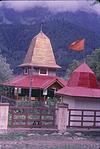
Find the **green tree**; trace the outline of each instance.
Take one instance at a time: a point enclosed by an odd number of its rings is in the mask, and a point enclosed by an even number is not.
[[[94,51],[93,51],[91,55],[87,55],[86,60],[86,62],[95,73],[98,80],[100,81],[100,48],[98,49],[97,49]]]
[[[10,65],[7,63],[6,58],[3,57],[1,53],[0,55],[0,83],[6,81],[10,79],[13,73],[11,69],[10,70]]]
[[[85,59],[85,61],[88,65],[94,72],[95,73],[98,80],[100,81],[100,48],[98,49],[97,49],[94,51],[93,51],[91,55],[87,55]],[[83,62],[81,61],[75,60],[74,59],[70,65],[69,65],[67,70],[66,72],[66,76],[68,79],[68,77],[72,72],[73,71]]]
[[[72,72],[79,66],[81,62],[77,60],[74,59],[70,65],[69,63],[69,65],[66,72],[66,76],[63,78],[68,79]]]

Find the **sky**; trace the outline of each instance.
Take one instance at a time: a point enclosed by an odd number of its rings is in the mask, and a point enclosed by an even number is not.
[[[4,1],[0,2],[0,7],[5,6],[3,7],[12,8],[16,11],[17,11],[21,12],[35,7],[36,6],[48,7],[51,11],[69,11],[74,12],[78,10],[88,11],[91,12],[95,12],[100,15],[100,4],[97,4],[93,5],[93,2],[96,0],[73,0],[59,1],[61,0],[57,1],[56,0],[50,1],[52,0],[47,1],[43,0],[45,1],[41,1],[37,0],[38,1]]]

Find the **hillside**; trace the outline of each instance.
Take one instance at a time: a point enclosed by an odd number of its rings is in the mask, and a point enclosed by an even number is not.
[[[37,9],[33,9],[33,10],[22,13],[19,16],[17,11],[13,13],[13,9],[8,13],[7,14],[8,10],[2,10],[2,12],[0,20],[0,48],[2,52],[3,56],[7,57],[7,61],[15,71],[15,74],[18,70],[18,65],[21,64],[25,56],[27,50],[32,38],[40,31],[41,21],[43,24],[43,31],[51,40],[51,41],[56,59],[57,63],[63,68],[57,73],[61,76],[64,76],[67,68],[68,64],[72,62],[73,59],[81,59],[86,55],[91,53],[95,48],[99,48],[100,46],[100,34],[96,31],[98,31],[98,24],[100,23],[99,19],[98,21],[93,28],[93,26],[89,28],[89,26],[87,27],[88,22],[86,22],[86,27],[84,22],[83,26],[82,23],[83,19],[80,23],[77,23],[76,14],[76,13],[72,15],[72,13],[58,13],[54,14],[49,11],[50,10],[44,9],[40,9],[38,12]],[[68,44],[80,38],[85,38],[86,40],[85,48],[84,52],[79,53],[73,52],[75,51],[68,50]],[[96,22],[97,18],[96,16],[95,21],[92,22]],[[86,15],[85,12],[82,16]],[[91,15],[93,18],[95,17]],[[84,19],[85,21],[85,17],[83,17]]]

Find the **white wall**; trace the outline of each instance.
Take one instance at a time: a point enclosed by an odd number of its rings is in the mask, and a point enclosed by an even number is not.
[[[82,108],[80,109],[84,108],[82,109],[87,109],[100,110],[100,99],[92,98],[75,98],[75,108]]]
[[[68,104],[69,106],[69,108],[82,109],[87,109],[100,110],[100,99],[92,98],[77,97],[64,96],[63,98],[63,102]]]
[[[48,75],[51,76],[56,76],[56,71],[54,70],[49,70],[48,68]]]
[[[75,108],[75,99],[72,97],[68,96],[64,96],[63,99],[63,103],[64,103],[68,104],[68,108],[71,109],[71,108]]]
[[[69,105],[69,109],[79,109],[94,110],[100,110],[100,99],[92,98],[76,97],[64,96],[63,98],[63,102],[68,104]],[[93,123],[91,122],[87,122],[85,123],[84,121],[84,126],[93,126]],[[84,117],[84,120],[88,120],[93,121],[94,119],[94,117]],[[82,124],[79,122],[71,122],[72,127],[73,125],[76,126]],[[83,113],[86,115],[90,115],[94,114],[94,112],[87,111]],[[80,114],[81,116],[81,112],[79,111],[73,111],[72,114],[78,115]],[[78,117],[71,117],[71,120],[80,120],[80,117],[76,116]],[[96,117],[96,120],[100,121],[100,117]],[[96,123],[96,126],[100,126],[100,123]],[[96,114],[100,116],[100,112],[97,112]]]

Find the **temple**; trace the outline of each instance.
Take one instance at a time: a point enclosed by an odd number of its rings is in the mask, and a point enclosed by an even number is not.
[[[37,99],[42,100],[46,99],[45,100],[49,97],[54,97],[54,92],[60,89],[65,86],[66,82],[62,79],[57,76],[56,74],[56,70],[60,68],[61,68],[58,64],[57,66],[55,59],[53,51],[50,40],[41,30],[40,33],[33,38],[31,42],[23,63],[18,66],[23,69],[22,74],[12,78],[9,82],[6,82],[2,84],[3,86],[2,95],[8,96],[12,97],[16,99],[27,99],[35,100]]]
[[[92,70],[89,67],[86,63],[82,63],[80,66],[73,71],[68,81],[66,86],[56,92],[57,95],[61,96],[62,100],[62,102],[68,104],[69,106],[69,108],[78,109],[91,109],[100,110],[100,92],[99,83],[96,78],[96,76]]]

